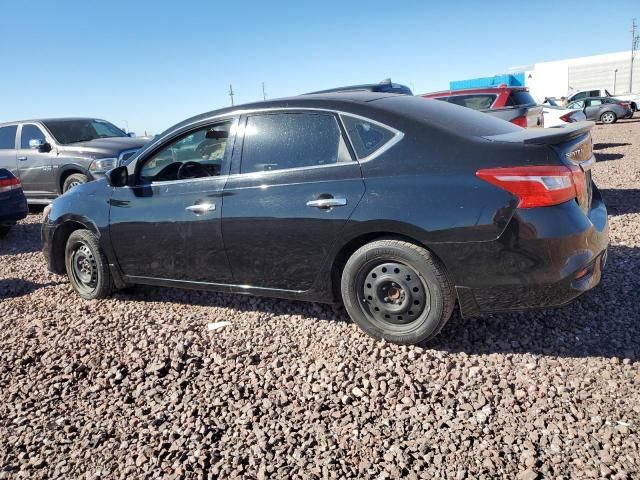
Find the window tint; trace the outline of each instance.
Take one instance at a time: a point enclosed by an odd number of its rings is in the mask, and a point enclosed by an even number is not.
[[[516,106],[535,105],[536,103],[535,99],[531,95],[528,91],[524,90],[513,90],[510,94],[508,99],[506,103],[507,106]]]
[[[573,98],[574,101],[582,99],[586,97],[588,92],[579,92],[581,93],[577,93]]]
[[[578,101],[570,104],[569,104],[567,108],[572,109],[583,109],[584,107],[584,101]]]
[[[12,126],[0,127],[0,149],[15,149],[15,138],[16,134],[17,126]]]
[[[471,95],[458,95],[450,96],[448,100],[450,104],[451,103],[469,108],[476,110],[480,110],[489,109],[496,99],[496,95],[490,94],[473,94]]]
[[[336,119],[332,114],[285,113],[283,114],[272,114],[256,115],[248,117],[245,129],[241,168],[241,173],[246,173],[325,165],[351,161],[350,155],[342,138],[340,129]]]
[[[29,149],[29,141],[33,139],[41,140],[43,142],[47,142],[44,134],[40,128],[32,124],[22,125],[21,136],[21,149]]]
[[[370,155],[387,143],[395,136],[394,132],[381,126],[365,120],[352,117],[346,115],[342,117],[348,134],[358,158],[362,159]]]
[[[589,91],[589,97],[595,97],[600,96],[600,90],[593,90]]]
[[[140,179],[146,182],[155,182],[170,181],[213,176],[217,176],[226,171],[227,160],[227,144],[232,121],[219,124],[199,129],[170,143],[145,161],[140,171]],[[183,167],[188,162],[190,163]]]

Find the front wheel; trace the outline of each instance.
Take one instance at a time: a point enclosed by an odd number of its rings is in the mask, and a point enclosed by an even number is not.
[[[369,243],[357,250],[348,260],[342,274],[341,288],[344,305],[351,318],[370,336],[398,344],[415,344],[435,337],[450,318],[454,307],[455,297],[453,287],[438,259],[425,249],[408,242],[397,240],[380,240]]]
[[[615,113],[613,112],[606,112],[601,115],[601,121],[605,124],[612,124],[616,122],[617,121],[617,117]]]
[[[66,245],[65,254],[65,264],[68,277],[72,286],[81,297],[87,300],[98,299],[107,297],[113,292],[113,284],[107,260],[94,234],[87,230],[76,230],[70,235]]]
[[[72,188],[78,185],[86,183],[90,180],[87,175],[79,173],[76,174],[73,174],[66,178],[63,184],[62,193],[65,193]]]

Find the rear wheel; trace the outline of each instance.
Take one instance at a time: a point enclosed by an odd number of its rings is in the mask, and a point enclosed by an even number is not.
[[[0,225],[0,238],[4,238],[9,232],[11,228],[11,226],[6,226]]]
[[[613,112],[607,111],[609,112],[605,112],[601,115],[600,120],[605,124],[612,124],[616,122],[617,121],[617,117],[615,113]]]
[[[65,264],[68,277],[73,287],[81,297],[88,300],[108,297],[113,292],[113,284],[107,260],[94,234],[87,230],[76,230],[70,235],[66,245],[65,254]]]
[[[351,318],[367,333],[373,337],[399,344],[413,344],[430,339],[437,335],[452,315],[455,299],[453,287],[439,261],[425,249],[408,242],[397,240],[380,240],[368,244],[360,248],[349,258],[342,273],[341,290],[345,307]]]
[[[86,183],[90,180],[85,174],[77,173],[78,174],[73,174],[66,178],[63,184],[62,193],[65,193],[72,188],[78,185]]]

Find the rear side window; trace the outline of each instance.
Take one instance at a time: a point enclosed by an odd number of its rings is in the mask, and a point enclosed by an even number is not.
[[[537,103],[530,93],[525,90],[516,90],[511,92],[505,106],[517,106],[534,105]]]
[[[600,106],[602,103],[603,102],[599,99],[593,99],[588,101],[590,107],[591,106]]]
[[[344,115],[342,118],[355,151],[359,159],[365,158],[372,154],[394,138],[395,132],[366,120]]]
[[[2,150],[11,149],[15,149],[15,141],[17,126],[13,125],[13,126],[0,127],[0,149]]]
[[[46,142],[46,138],[41,129],[34,125],[28,124],[23,126],[21,132],[21,149],[29,149],[29,141],[33,139],[37,139]]]
[[[247,173],[286,169],[329,165],[352,160],[342,137],[340,128],[334,115],[327,114],[286,113],[282,114],[269,114],[248,116],[245,129],[241,167],[241,173]]]
[[[490,94],[472,94],[468,95],[456,95],[448,97],[448,102],[458,105],[476,110],[490,109],[496,98],[496,95]]]

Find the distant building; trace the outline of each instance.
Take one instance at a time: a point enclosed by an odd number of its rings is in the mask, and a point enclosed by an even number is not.
[[[541,101],[546,97],[553,97],[560,98],[576,91],[603,87],[613,94],[620,94],[629,93],[630,67],[631,51],[598,55],[546,62],[542,62],[531,65],[510,68],[508,73],[498,75],[450,82],[450,89],[473,88],[496,86],[503,83],[509,86],[527,86],[534,97]],[[632,93],[640,93],[640,55],[637,55],[634,64]]]
[[[620,94],[629,93],[630,65],[631,51],[598,55],[546,62],[537,63],[527,67],[516,67],[509,70],[522,72],[524,69],[525,84],[530,90],[533,96],[541,100],[545,97],[557,97],[566,96],[572,92],[594,88],[603,87],[613,94]],[[634,62],[633,81],[632,92],[640,92],[640,54]]]

